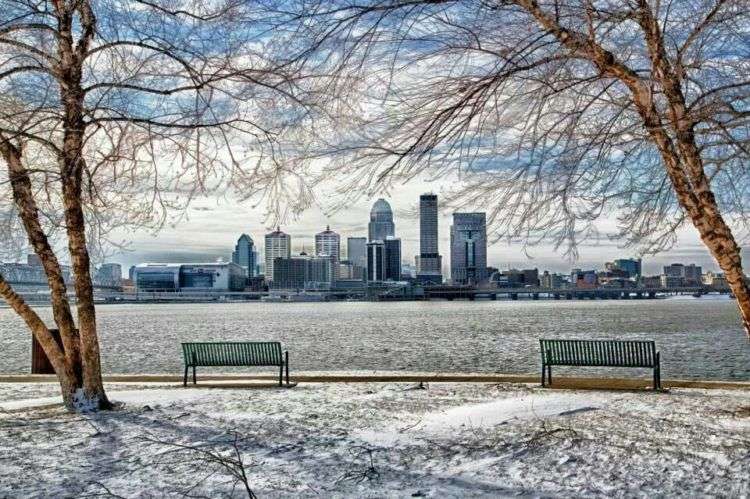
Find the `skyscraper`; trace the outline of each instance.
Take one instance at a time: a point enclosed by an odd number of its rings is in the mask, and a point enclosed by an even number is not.
[[[327,226],[325,231],[315,234],[315,256],[328,256],[333,257],[337,264],[340,259],[340,237],[338,233],[330,230],[330,226]]]
[[[386,280],[385,274],[386,266],[386,258],[385,245],[383,241],[379,240],[367,243],[367,281],[382,281]]]
[[[385,200],[381,198],[374,203],[370,213],[370,221],[368,225],[368,231],[369,241],[385,240],[389,236],[395,236],[395,225],[393,219],[393,214],[389,203]]]
[[[451,279],[454,284],[477,284],[487,280],[487,251],[486,228],[486,215],[482,212],[475,213],[454,213],[450,236],[451,244]]]
[[[265,275],[267,280],[271,281],[274,277],[274,260],[277,258],[289,258],[291,255],[291,236],[283,232],[277,226],[277,230],[265,235]]]
[[[347,259],[351,264],[365,268],[367,261],[367,248],[366,250],[367,241],[367,237],[349,237],[347,240]]]
[[[424,194],[420,196],[420,253],[416,258],[417,276],[420,281],[438,284],[442,283],[442,259],[439,254],[438,241],[438,204],[437,195],[431,194]]]
[[[401,242],[400,238],[388,237],[383,241],[385,252],[385,280],[400,281],[401,279]]]
[[[256,261],[256,254],[254,250],[254,243],[251,237],[246,234],[242,234],[238,240],[233,253],[232,254],[232,262],[241,266],[245,271],[247,277],[255,277]]]

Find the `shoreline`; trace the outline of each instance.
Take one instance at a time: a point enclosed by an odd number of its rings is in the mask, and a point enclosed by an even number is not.
[[[303,383],[487,383],[511,383],[539,385],[539,376],[531,375],[467,373],[438,373],[432,372],[398,373],[376,372],[365,373],[347,372],[324,373],[310,372],[290,376],[292,382]],[[651,390],[651,378],[619,378],[556,376],[550,389],[599,390]],[[204,374],[198,378],[198,385],[188,384],[188,388],[202,388],[217,387],[236,388],[251,387],[259,382],[272,382],[279,379],[277,375]],[[664,389],[679,388],[735,390],[750,390],[750,381],[663,379],[662,384]],[[153,383],[168,384],[177,383],[181,389],[183,379],[182,375],[160,374],[147,374],[112,374],[103,376],[104,383]],[[55,375],[8,374],[0,376],[0,383],[57,383]]]

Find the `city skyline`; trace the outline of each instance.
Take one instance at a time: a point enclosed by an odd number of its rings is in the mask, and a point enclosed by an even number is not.
[[[121,236],[131,243],[127,251],[112,256],[106,261],[120,263],[125,271],[132,265],[144,262],[163,262],[192,263],[198,261],[228,261],[239,236],[246,232],[257,242],[274,229],[265,223],[260,212],[254,217],[250,206],[231,202],[210,202],[206,199],[191,208],[187,219],[175,226],[166,227],[155,236],[137,231]],[[600,241],[581,243],[579,260],[571,261],[549,244],[527,247],[528,258],[520,242],[492,241],[491,226],[488,226],[488,265],[503,269],[534,267],[567,274],[572,268],[601,266],[606,261],[635,256],[635,250],[628,248],[622,248],[605,236],[610,232],[603,225]],[[367,237],[370,211],[378,196],[358,200],[345,210],[325,214],[320,208],[304,211],[299,218],[282,224],[282,230],[292,236],[291,253],[314,249],[314,236],[328,225],[340,235],[342,242],[351,237]],[[420,251],[419,196],[432,190],[427,186],[423,191],[406,190],[394,191],[394,195],[385,197],[393,209],[397,235],[402,241],[402,262],[412,264]],[[680,261],[693,262],[716,272],[718,267],[698,239],[692,227],[686,227],[678,234],[678,243],[672,250],[653,256],[644,256],[644,273],[657,274],[663,266]],[[438,215],[440,254],[449,255],[452,212],[441,205]],[[441,268],[446,278],[449,274],[450,258],[444,255]],[[244,211],[247,215],[238,218],[237,210]]]

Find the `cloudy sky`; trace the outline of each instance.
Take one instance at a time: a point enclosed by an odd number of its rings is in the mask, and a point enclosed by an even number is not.
[[[121,239],[129,241],[129,249],[112,257],[110,261],[121,263],[125,274],[131,265],[147,262],[199,262],[229,260],[237,238],[243,233],[249,234],[258,246],[263,246],[263,235],[269,231],[263,213],[249,203],[239,203],[223,197],[202,199],[195,202],[190,209],[187,219],[172,227],[165,228],[155,235],[144,232],[121,234]],[[521,245],[498,242],[488,247],[488,264],[500,268],[536,268],[568,273],[572,266],[586,268],[603,268],[604,262],[633,255],[633,251],[605,239],[581,245],[579,260],[572,262],[550,246],[537,246],[527,249],[528,256]],[[281,228],[292,236],[293,252],[312,249],[315,234],[329,225],[340,234],[345,249],[345,238],[351,236],[366,236],[370,209],[376,198],[363,197],[348,208],[326,216],[324,206],[309,208],[299,218],[285,222]],[[394,211],[396,235],[402,239],[404,262],[413,264],[419,245],[417,210],[419,195],[424,192],[436,192],[439,196],[444,184],[413,181],[395,188],[384,197],[389,201]],[[678,245],[669,252],[644,259],[644,273],[660,273],[662,265],[674,262],[701,264],[705,270],[717,270],[716,265],[697,237],[693,228],[689,225],[681,232]],[[440,221],[440,247],[445,269],[449,264],[449,230],[452,214],[442,211]],[[604,235],[615,226],[606,218],[601,225]]]

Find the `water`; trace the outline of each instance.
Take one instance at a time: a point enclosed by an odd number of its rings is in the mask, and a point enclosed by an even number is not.
[[[592,338],[655,339],[662,354],[663,378],[689,378],[750,380],[750,344],[741,328],[734,303],[729,300],[690,299],[609,301],[387,302],[186,304],[108,305],[97,307],[104,369],[108,373],[182,373],[180,341],[245,340],[279,340],[290,352],[292,370],[349,370],[535,373],[540,369],[538,338]],[[30,368],[30,339],[23,323],[10,309],[0,309],[0,339],[4,352],[0,373],[28,373]],[[618,371],[578,368],[571,372],[586,375],[597,373],[614,376]],[[646,371],[625,370],[626,375],[649,375]],[[52,314],[48,307],[39,310],[48,322]]]

